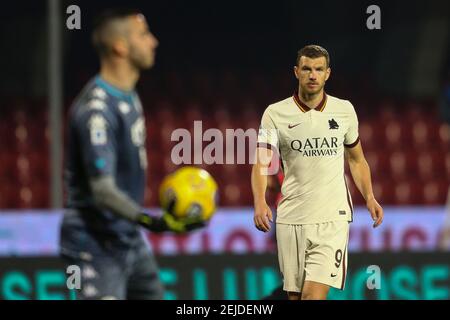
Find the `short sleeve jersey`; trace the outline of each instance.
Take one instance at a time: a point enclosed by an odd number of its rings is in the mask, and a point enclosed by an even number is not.
[[[90,211],[95,211],[91,219],[102,221],[98,224],[109,231],[120,232],[133,231],[137,228],[135,224],[115,215],[111,212],[96,207],[89,183],[89,179],[101,176],[112,176],[119,189],[125,193],[139,205],[143,205],[147,163],[145,143],[146,133],[142,105],[135,91],[125,92],[114,87],[98,76],[89,82],[71,107],[68,126],[68,140],[66,152],[65,181],[68,195],[67,202],[67,207]]]
[[[344,148],[350,148],[356,146],[359,140],[358,129],[358,119],[353,105],[348,101],[324,94],[322,101],[316,108],[312,109],[302,103],[295,92],[293,96],[273,104],[266,109],[262,117],[258,141],[258,147],[268,147],[281,157],[281,161],[284,177],[281,191],[282,197],[277,209],[277,223],[292,224],[311,224],[345,220],[352,221],[353,211],[351,198],[344,175]]]

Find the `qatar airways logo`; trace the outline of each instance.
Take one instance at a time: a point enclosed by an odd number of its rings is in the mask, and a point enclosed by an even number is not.
[[[331,156],[337,155],[338,141],[337,137],[316,137],[312,138],[308,138],[304,140],[292,140],[290,144],[291,149],[300,153],[305,157]]]

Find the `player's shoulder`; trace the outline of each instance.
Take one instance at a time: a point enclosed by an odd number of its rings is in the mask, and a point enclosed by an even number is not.
[[[340,98],[327,94],[327,106],[325,107],[329,107],[337,111],[345,111],[350,113],[355,112],[355,109],[353,105],[349,100]]]
[[[278,113],[282,112],[287,109],[291,108],[293,103],[295,106],[295,103],[292,96],[289,97],[284,99],[273,103],[268,106],[265,110],[266,113]]]
[[[115,108],[113,106],[114,102],[111,96],[107,92],[106,90],[97,85],[95,79],[89,81],[74,101],[71,108],[71,114],[72,118],[76,119],[88,117],[94,113],[102,115],[108,118],[112,116],[114,112]]]
[[[115,128],[118,123],[114,105],[114,99],[102,88],[96,84],[95,79],[89,81],[72,104],[69,115],[71,124],[78,126],[95,122],[96,123],[107,123],[111,125]]]

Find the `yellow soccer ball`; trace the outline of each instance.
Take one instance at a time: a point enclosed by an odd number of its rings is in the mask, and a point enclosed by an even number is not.
[[[217,209],[218,189],[217,183],[214,179],[206,170],[191,166],[187,166],[179,169],[165,177],[160,186],[159,192],[159,196],[161,208],[172,214],[177,218],[195,217],[200,216],[205,221],[209,220]],[[172,209],[170,207],[172,202]]]

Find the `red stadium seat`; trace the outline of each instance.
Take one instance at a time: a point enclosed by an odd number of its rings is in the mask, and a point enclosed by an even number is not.
[[[155,121],[151,120],[152,121],[146,121],[146,141],[147,151],[152,150],[158,150],[158,152],[161,148],[160,127]]]
[[[393,204],[395,199],[394,190],[394,185],[392,181],[385,179],[387,180],[374,180],[373,183],[373,188],[374,194],[377,200],[382,204]]]
[[[27,155],[23,154],[18,154],[16,159],[15,161],[14,170],[14,174],[16,181],[17,181],[21,184],[29,184],[31,181],[31,168],[30,161]]]
[[[150,176],[157,175],[162,175],[164,171],[164,159],[163,159],[159,150],[151,150],[147,149],[148,172]]]
[[[417,150],[429,148],[427,147],[431,146],[436,145],[440,142],[439,129],[439,125],[437,122],[430,120],[427,121],[423,120],[419,120],[412,125],[412,129],[413,141],[414,145]]]
[[[44,184],[48,182],[49,178],[49,174],[48,157],[47,153],[32,152],[27,154],[23,153],[15,154],[10,154],[7,159],[8,163],[7,167],[9,171],[7,176],[14,180],[15,182],[23,185],[27,185],[35,181],[38,181]]]
[[[391,155],[389,161],[390,171],[390,175],[393,179],[398,180],[417,175],[416,174],[416,158],[414,153],[410,152],[394,151]]]
[[[190,82],[190,91],[191,96],[194,96],[199,99],[203,100],[209,100],[215,91],[213,80],[209,75],[205,73],[197,72],[191,77]]]
[[[145,191],[144,200],[144,206],[147,207],[157,207],[158,205],[158,188],[156,187],[152,187],[147,184]]]
[[[434,180],[427,183],[423,185],[423,203],[426,205],[445,205],[446,203],[447,195],[449,186],[446,180]]]
[[[49,184],[42,184],[35,182],[34,182],[31,187],[32,193],[32,208],[48,208],[50,204],[49,197]]]
[[[17,189],[17,194],[15,197],[17,202],[18,208],[24,209],[27,208],[32,208],[33,199],[33,195],[32,191],[29,186],[23,186]]]
[[[235,119],[238,125],[238,127],[243,128],[247,128],[249,122],[260,122],[262,114],[258,110],[257,112],[257,107],[253,99],[248,100],[248,99],[240,103],[239,106],[240,111],[236,118]]]
[[[420,177],[422,181],[426,181],[431,179],[432,177],[433,179],[434,172],[432,156],[428,153],[422,153],[418,155],[417,162],[417,169]]]
[[[240,180],[242,178],[239,174],[238,165],[234,164],[223,164],[221,170],[222,168],[222,176],[228,181],[232,181],[236,182]]]
[[[179,166],[174,163],[170,154],[163,156],[163,160],[164,159],[162,164],[163,166],[163,173],[162,171],[163,176],[165,176],[169,174],[174,172]]]
[[[203,123],[204,118],[206,118],[205,114],[202,112],[199,103],[194,102],[190,102],[184,106],[182,118],[182,122],[179,127],[190,127],[193,125],[194,121],[202,121]]]
[[[250,179],[246,179],[239,184],[240,194],[240,204],[238,205],[253,206],[253,197]]]
[[[422,121],[426,115],[423,111],[421,106],[416,103],[408,103],[405,107],[406,110],[403,113],[403,118],[404,122],[409,124],[411,125],[418,121]]]
[[[408,145],[410,142],[410,135],[407,126],[402,125],[399,121],[395,120],[390,120],[386,125],[384,129],[385,141],[385,147],[390,148],[388,149],[394,150],[401,149],[404,145]]]
[[[223,122],[230,122],[231,120],[231,115],[230,108],[226,103],[226,102],[221,101],[223,102],[216,102],[213,106],[213,118],[216,124],[219,124]]]
[[[373,176],[378,178],[379,179],[390,175],[390,170],[389,155],[386,153],[380,150],[381,151],[373,151],[365,152],[365,156],[368,163],[372,172]]]
[[[163,154],[171,153],[170,152],[174,145],[178,144],[178,141],[184,141],[181,137],[177,137],[175,136],[173,137],[179,140],[172,141],[172,134],[176,133],[177,132],[174,130],[181,129],[173,123],[169,124],[165,124],[160,126],[159,138],[160,142],[160,148]],[[191,145],[193,139],[193,135],[191,135]],[[183,132],[184,130],[183,131],[179,131],[179,132]]]
[[[240,188],[238,184],[234,183],[227,183],[229,184],[224,184],[219,191],[220,195],[219,194],[220,202],[221,204],[225,206],[237,206],[242,205],[242,196]]]
[[[30,149],[32,151],[38,151],[42,154],[48,152],[49,148],[49,143],[48,145],[49,140],[47,136],[49,133],[45,132],[48,130],[48,126],[43,125],[40,123],[33,123],[27,127],[28,135],[28,139],[31,144]],[[66,137],[64,134],[62,137]]]
[[[220,164],[214,164],[210,165],[204,165],[203,168],[209,172],[216,181],[218,183],[222,181],[223,179],[222,169]],[[220,185],[219,186],[220,188]]]
[[[158,101],[156,105],[154,110],[155,110],[150,116],[155,120],[159,127],[161,125],[173,124],[177,126],[177,122],[178,122],[177,118],[177,113],[178,112],[174,111],[174,107],[170,101],[164,100],[160,100],[162,101]]]
[[[395,205],[413,205],[421,204],[423,201],[422,195],[423,197],[422,188],[421,190],[422,185],[420,181],[412,180],[403,180],[405,181],[398,182],[395,186]]]
[[[15,150],[18,152],[29,152],[33,145],[32,141],[31,140],[29,131],[25,125],[26,124],[18,124],[14,129],[14,136],[13,145],[15,146]]]
[[[15,106],[12,115],[14,123],[12,124],[17,125],[21,125],[21,124],[25,125],[29,124],[31,120],[30,118],[30,114],[27,110],[26,106],[21,103],[27,104],[24,102],[20,102],[20,106]]]
[[[432,117],[434,118],[430,118],[426,123],[428,132],[429,141],[434,145],[439,144],[441,139],[441,132],[440,132],[442,124],[441,119]]]
[[[238,78],[238,75],[230,70],[228,70],[221,74],[218,79],[218,88],[221,88],[221,90],[215,90],[215,96],[220,98],[229,100],[230,96],[232,100],[234,98],[238,95],[238,94],[240,87],[240,82]]]
[[[6,151],[1,153],[0,154],[0,177],[4,179],[10,179],[15,178],[15,173],[16,155],[10,151]]]
[[[439,127],[439,132],[438,130],[439,138],[439,142],[440,150],[444,150],[447,151],[449,150],[450,142],[450,126],[446,124],[441,124]]]
[[[360,123],[359,128],[359,132],[360,140],[364,150],[367,151],[371,151],[376,148],[377,145],[376,140],[377,142],[376,133],[372,125],[369,121],[364,121]]]
[[[14,200],[11,195],[11,187],[10,183],[12,182],[6,180],[2,180],[0,185],[0,208],[5,209],[9,208],[14,207],[16,206],[16,202]]]
[[[420,153],[417,157],[417,170],[422,181],[429,181],[427,180],[442,178],[442,174],[446,171],[445,164],[445,155],[437,151],[429,151]]]
[[[445,155],[445,171],[447,179],[448,180],[450,180],[450,152],[447,152]]]
[[[386,100],[381,103],[378,107],[379,112],[378,110],[377,120],[382,124],[396,119],[397,118],[396,111],[398,108],[392,101]]]

